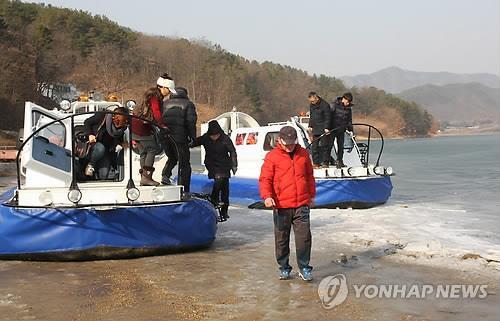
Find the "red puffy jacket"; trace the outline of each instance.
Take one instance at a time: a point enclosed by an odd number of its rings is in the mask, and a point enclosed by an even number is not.
[[[315,183],[311,161],[308,152],[297,144],[292,158],[278,143],[276,147],[266,155],[261,171],[259,179],[259,186],[260,196],[264,199],[269,198],[273,198],[276,204],[276,208],[296,208],[304,205],[308,205],[315,196],[316,192]]]

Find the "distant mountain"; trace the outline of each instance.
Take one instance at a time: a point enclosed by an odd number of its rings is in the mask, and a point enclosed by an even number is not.
[[[427,85],[421,86],[404,91],[396,95],[404,99],[416,102],[433,115],[438,121],[455,123],[462,122],[469,124],[481,122],[483,123],[488,122],[500,124],[500,89],[487,87],[479,83],[467,83],[465,84],[451,84],[443,86],[431,85]]]
[[[353,76],[345,76],[341,78],[347,86],[368,87],[373,86],[384,90],[391,93],[399,93],[405,90],[416,87],[429,84],[436,85],[443,85],[476,82],[492,88],[500,88],[500,77],[496,75],[484,73],[472,74],[458,74],[446,72],[420,72],[404,70],[398,67],[389,67],[370,74],[364,74]]]

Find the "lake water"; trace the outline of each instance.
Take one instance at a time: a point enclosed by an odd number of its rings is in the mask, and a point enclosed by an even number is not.
[[[464,209],[463,224],[472,227],[480,227],[485,231],[491,231],[500,245],[500,233],[497,233],[500,228],[500,135],[481,136],[440,137],[427,139],[392,140],[386,142],[386,151],[383,156],[383,163],[392,165],[397,174],[393,179],[394,188],[392,196],[392,202],[431,203],[446,209]],[[452,212],[449,213],[463,213],[460,211]]]
[[[397,211],[398,215],[408,217],[398,217],[397,220],[408,225],[414,224],[416,228],[422,228],[421,224],[426,225],[441,241],[454,243],[455,247],[480,250],[486,250],[500,254],[500,212],[500,135],[486,135],[484,136],[456,136],[421,139],[390,140],[386,142],[381,164],[393,167],[396,174],[392,179],[394,187],[390,201],[384,206],[375,210],[375,216],[378,212]]]

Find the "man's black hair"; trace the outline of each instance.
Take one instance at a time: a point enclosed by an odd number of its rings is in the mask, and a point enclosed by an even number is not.
[[[181,91],[185,92],[186,96],[188,96],[188,90],[184,87],[176,87],[176,89],[175,87],[176,91]]]
[[[344,95],[341,97],[346,99],[350,102],[354,101],[353,100],[353,95],[349,92],[347,92],[343,94]]]
[[[129,112],[128,108],[123,107],[119,107],[115,109],[114,108],[113,112],[119,114],[128,115],[129,113]]]
[[[318,94],[316,92],[312,91],[310,92],[309,92],[308,96],[309,98],[314,96],[318,96]]]

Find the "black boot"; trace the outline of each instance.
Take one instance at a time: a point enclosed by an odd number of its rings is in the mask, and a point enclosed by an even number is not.
[[[228,211],[228,207],[229,205],[224,203],[220,203],[221,208],[220,209],[220,221],[222,222],[227,221],[228,217],[229,219]]]

